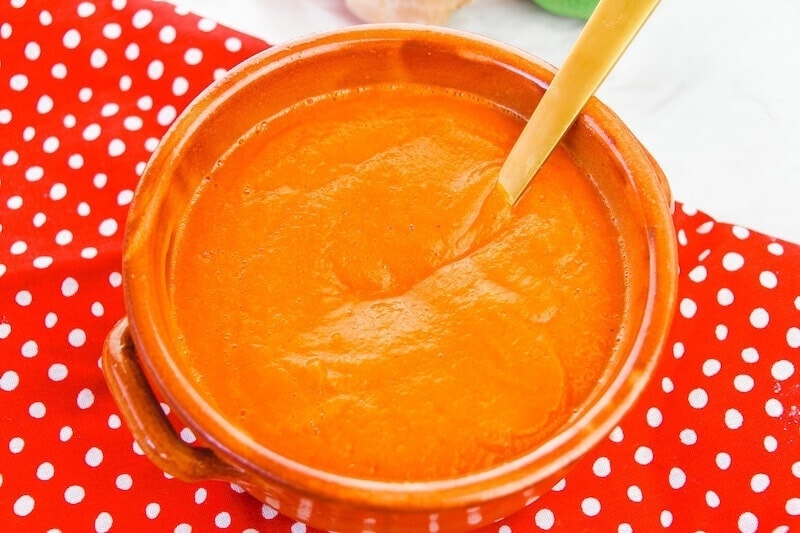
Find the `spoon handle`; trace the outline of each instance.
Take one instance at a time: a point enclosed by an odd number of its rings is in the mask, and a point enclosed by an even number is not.
[[[499,183],[507,193],[511,205],[515,204],[537,172],[593,94],[606,77],[660,0],[600,0],[565,61],[555,76],[509,154],[499,172]]]

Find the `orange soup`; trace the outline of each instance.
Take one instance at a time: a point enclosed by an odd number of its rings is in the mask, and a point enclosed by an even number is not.
[[[376,86],[309,100],[261,123],[235,146],[203,181],[185,215],[169,261],[173,317],[180,344],[179,364],[211,406],[259,442],[290,459],[337,474],[380,480],[433,480],[480,471],[530,451],[560,429],[602,379],[618,335],[625,304],[624,258],[610,211],[592,181],[559,147],[516,207],[510,208],[495,185],[500,165],[523,126],[522,118],[468,95],[415,86]]]

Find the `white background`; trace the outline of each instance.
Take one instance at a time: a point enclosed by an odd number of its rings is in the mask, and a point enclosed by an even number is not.
[[[675,199],[702,210],[721,221],[734,223],[800,244],[800,38],[800,0],[664,0],[599,91],[598,96],[618,114],[655,156],[668,176]],[[358,23],[340,0],[169,0],[199,14],[276,44],[308,33]],[[583,23],[547,14],[528,0],[474,0],[451,17],[448,26],[478,33],[512,44],[559,66],[581,29]]]

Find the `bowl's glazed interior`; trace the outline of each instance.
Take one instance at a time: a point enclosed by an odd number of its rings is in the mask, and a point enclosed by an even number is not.
[[[627,277],[626,312],[613,363],[564,431],[525,455],[488,470],[451,479],[402,483],[352,478],[321,471],[283,457],[253,439],[209,405],[175,361],[177,331],[170,314],[169,267],[178,226],[201,181],[233,146],[263,121],[304,100],[342,90],[387,83],[438,86],[477,95],[522,116],[529,116],[552,76],[552,69],[537,59],[503,45],[452,31],[411,26],[360,27],[321,35],[261,53],[230,72],[191,104],[169,131],[146,168],[129,215],[123,269],[127,309],[132,339],[150,382],[222,461],[233,466],[232,477],[250,492],[288,514],[319,526],[337,529],[423,526],[437,529],[460,529],[490,522],[518,508],[547,489],[575,461],[612,429],[645,386],[665,341],[675,304],[677,266],[669,196],[661,173],[648,154],[613,113],[593,99],[563,141],[572,158],[602,192],[619,231],[599,238],[622,239]]]

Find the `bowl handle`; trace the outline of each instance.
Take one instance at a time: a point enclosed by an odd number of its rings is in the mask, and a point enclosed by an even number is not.
[[[241,481],[243,472],[222,460],[210,449],[188,445],[181,440],[163,412],[140,366],[128,326],[128,321],[126,317],[117,323],[106,338],[102,355],[102,368],[111,392],[128,427],[146,455],[158,468],[184,481],[195,481],[209,479],[232,481]]]

